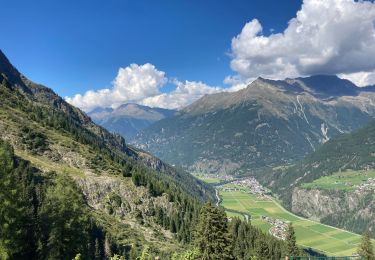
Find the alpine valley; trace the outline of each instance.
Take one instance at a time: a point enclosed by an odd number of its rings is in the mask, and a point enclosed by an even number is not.
[[[305,78],[289,79],[277,81],[258,78],[246,88],[237,92],[206,95],[174,116],[157,122],[144,130],[133,140],[134,144],[155,154],[170,163],[183,166],[193,173],[210,176],[223,180],[230,178],[245,179],[251,176],[270,189],[286,208],[299,215],[316,221],[355,232],[361,234],[368,229],[375,237],[375,208],[374,204],[375,176],[374,138],[375,94],[372,86],[360,88],[351,82],[334,76],[320,75]]]
[[[375,0],[219,1],[71,1],[12,1],[1,1],[0,74],[0,260],[375,260]]]
[[[286,243],[239,219],[228,222],[224,209],[212,205],[218,201],[213,187],[195,178],[183,170],[175,168],[146,152],[125,143],[124,138],[97,125],[82,111],[66,102],[49,88],[32,82],[20,73],[0,50],[0,259],[200,259],[207,247],[206,232],[210,233],[211,239],[207,242],[214,246],[217,255],[209,254],[217,259],[248,259],[253,256],[280,259],[288,254]],[[293,250],[299,254],[306,254],[294,243]]]

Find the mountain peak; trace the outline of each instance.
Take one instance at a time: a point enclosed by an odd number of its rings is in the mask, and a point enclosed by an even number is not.
[[[359,88],[355,84],[348,80],[342,79],[335,75],[313,75],[313,76],[302,78],[302,77],[294,79],[301,82],[306,86],[317,94],[319,95],[338,96],[343,96],[347,95],[352,96],[357,95]]]

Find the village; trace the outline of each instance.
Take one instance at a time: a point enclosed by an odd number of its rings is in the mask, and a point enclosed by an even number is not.
[[[231,184],[235,184],[232,186],[227,186],[223,185],[216,188],[218,188],[228,192],[241,190],[241,188],[248,188],[250,193],[255,195],[261,199],[270,199],[270,192],[266,189],[253,177],[242,179],[232,181]],[[260,219],[268,223],[273,226],[269,229],[269,233],[275,237],[284,240],[286,239],[287,226],[287,222],[283,221],[283,220],[262,215]]]
[[[241,190],[241,186],[243,188],[248,188],[250,191],[250,193],[254,194],[261,198],[265,198],[268,195],[270,195],[269,191],[266,190],[255,178],[251,177],[248,178],[235,180],[230,183],[235,185],[231,186],[226,186],[224,185],[216,187],[225,191],[236,191]]]
[[[261,219],[272,225],[272,227],[269,231],[269,233],[275,237],[280,239],[285,240],[286,238],[287,229],[288,225],[285,221],[278,219],[265,216],[261,216]]]

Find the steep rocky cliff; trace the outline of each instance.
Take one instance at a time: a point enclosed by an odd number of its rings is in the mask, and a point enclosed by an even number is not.
[[[292,211],[305,217],[320,221],[323,223],[332,225],[356,232],[361,233],[365,230],[369,230],[375,233],[375,208],[374,191],[338,191],[326,190],[312,189],[294,188],[292,195],[291,207]]]

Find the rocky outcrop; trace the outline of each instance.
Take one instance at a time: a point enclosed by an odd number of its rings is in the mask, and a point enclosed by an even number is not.
[[[166,194],[158,197],[151,197],[145,187],[138,187],[126,182],[131,182],[131,180],[113,176],[100,176],[93,174],[87,174],[84,176],[75,176],[74,178],[81,189],[83,193],[88,205],[96,210],[102,211],[108,214],[116,216],[123,220],[127,219],[128,220],[133,219],[140,211],[144,220],[153,215],[152,211],[157,207],[162,208],[170,214],[174,210],[173,203],[169,202],[168,196]]]
[[[291,209],[295,213],[311,219],[317,220],[322,222],[328,224],[347,229],[356,232],[362,233],[364,230],[369,229],[375,232],[375,210],[374,191],[370,190],[371,191],[340,191],[312,189],[294,188],[292,195]]]

